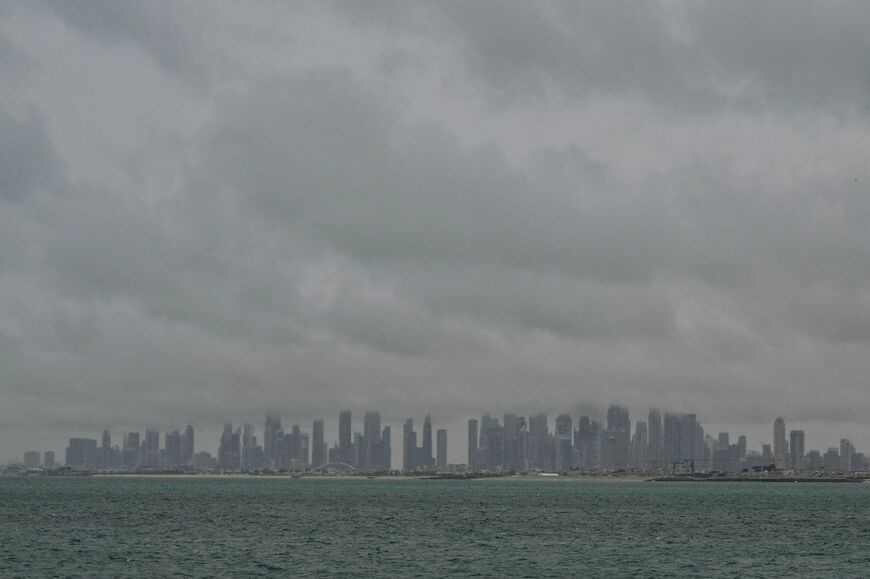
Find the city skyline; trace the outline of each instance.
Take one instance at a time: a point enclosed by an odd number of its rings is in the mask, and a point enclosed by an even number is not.
[[[446,473],[447,466],[475,471],[492,469],[543,470],[559,472],[573,469],[601,471],[628,469],[662,472],[675,465],[674,459],[697,461],[699,470],[732,469],[738,464],[792,468],[804,464],[805,457],[812,457],[808,463],[815,469],[841,459],[828,457],[834,451],[853,471],[866,461],[849,438],[841,438],[838,445],[809,448],[805,431],[787,425],[781,416],[774,421],[772,437],[750,442],[745,432],[705,432],[702,421],[694,414],[649,409],[649,415],[632,419],[628,408],[611,403],[604,418],[541,413],[525,415],[507,413],[501,418],[488,413],[467,420],[464,444],[459,444],[454,430],[453,444],[447,445],[448,430],[426,415],[421,424],[408,417],[402,428],[398,448],[391,435],[392,426],[383,423],[380,411],[365,411],[362,421],[353,421],[353,411],[339,412],[335,440],[329,444],[325,419],[315,419],[307,426],[288,422],[285,430],[280,415],[267,414],[261,431],[255,425],[224,423],[216,453],[208,451],[209,440],[201,441],[194,452],[194,426],[162,433],[151,427],[141,432],[127,432],[112,446],[112,433],[106,428],[99,439],[74,436],[58,461],[56,452],[27,450],[15,463],[33,466],[45,462],[67,464],[72,451],[78,462],[72,465],[105,468],[194,468],[198,470],[306,470],[327,464],[349,464],[361,472],[438,470]]]

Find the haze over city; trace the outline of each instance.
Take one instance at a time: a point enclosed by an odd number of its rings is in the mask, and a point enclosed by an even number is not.
[[[752,449],[771,442],[774,418],[807,432],[806,447],[824,449],[847,437],[860,449],[869,448],[870,210],[869,4],[862,2],[577,3],[573,2],[66,2],[0,3],[0,317],[0,462],[18,460],[26,449],[62,451],[69,437],[196,426],[203,448],[216,452],[222,422],[262,424],[265,413],[278,412],[286,425],[325,418],[329,445],[336,439],[338,411],[376,409],[393,429],[394,462],[403,420],[427,415],[451,433],[450,462],[463,462],[466,420],[487,413],[568,413],[601,419],[614,401],[642,419],[650,407],[697,414],[708,433],[746,434]]]

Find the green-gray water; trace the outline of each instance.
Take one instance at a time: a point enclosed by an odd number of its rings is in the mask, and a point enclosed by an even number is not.
[[[739,577],[754,576],[868,576],[870,570],[870,484],[601,483],[573,481],[483,480],[465,481],[208,478],[93,478],[0,479],[0,576],[135,576],[441,576],[645,576]]]

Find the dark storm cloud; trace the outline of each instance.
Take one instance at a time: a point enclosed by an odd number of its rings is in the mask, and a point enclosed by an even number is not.
[[[349,408],[383,408],[389,422],[432,411],[442,423],[481,412],[604,408],[608,402],[696,411],[707,421],[766,425],[779,413],[798,420],[853,423],[870,410],[864,399],[870,317],[867,89],[864,3],[484,3],[176,4],[55,2],[5,5],[0,30],[0,68],[17,82],[0,85],[0,420],[10,452],[99,430],[256,420],[269,409],[301,421]]]

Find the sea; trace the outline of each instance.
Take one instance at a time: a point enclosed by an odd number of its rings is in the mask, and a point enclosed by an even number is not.
[[[548,479],[433,480],[344,478],[96,476],[90,477],[0,477],[0,577],[649,577],[870,577],[870,484],[659,483]]]

